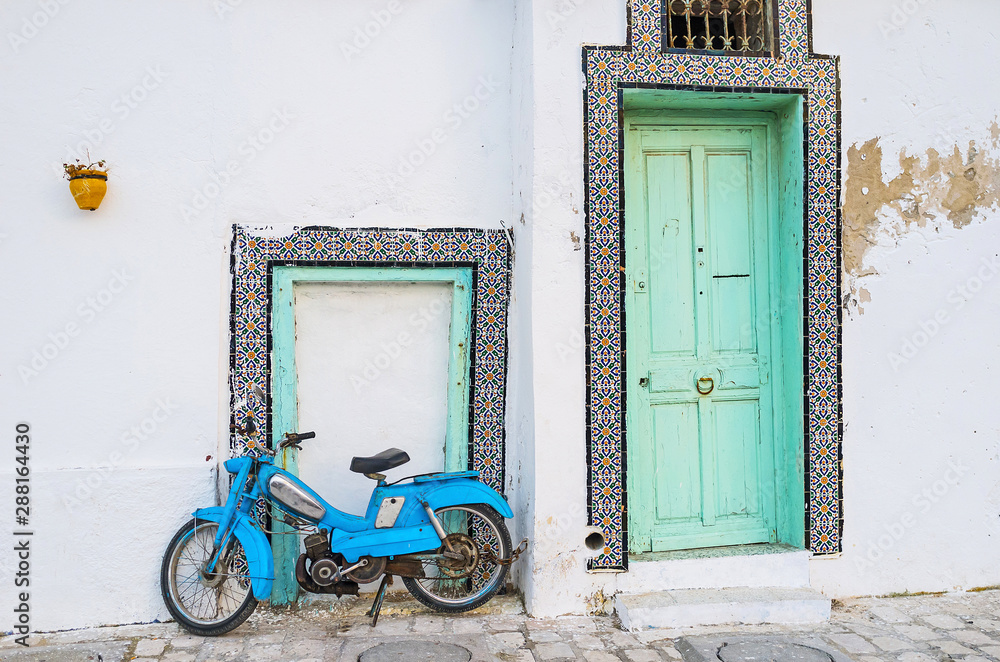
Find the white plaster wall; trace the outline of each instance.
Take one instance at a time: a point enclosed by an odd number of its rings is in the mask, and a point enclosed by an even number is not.
[[[408,452],[410,462],[387,473],[393,481],[405,476],[444,470],[448,403],[449,338],[453,287],[448,283],[301,283],[295,285],[296,361],[299,430],[317,432],[317,438],[305,441],[299,455],[299,476],[335,508],[355,515],[364,515],[375,483],[362,475],[348,471],[353,456],[369,456],[394,447]]]
[[[625,3],[584,0],[576,2],[540,0],[533,3],[533,170],[531,180],[531,288],[534,426],[532,460],[535,470],[531,536],[530,577],[524,582],[525,600],[531,613],[540,616],[584,612],[589,598],[612,579],[612,575],[587,573],[584,540],[587,534],[586,492],[585,401],[586,394],[583,340],[584,309],[583,104],[582,44],[623,44],[625,39]]]
[[[534,396],[533,381],[531,296],[532,280],[532,204],[534,75],[532,69],[534,54],[533,32],[534,26],[531,0],[514,0],[514,22],[512,70],[519,73],[512,79],[510,103],[513,165],[512,190],[513,209],[511,234],[513,238],[512,277],[508,330],[508,342],[513,351],[509,354],[506,411],[506,443],[505,491],[514,515],[510,530],[513,543],[533,535],[533,502],[536,471],[534,460]],[[522,587],[528,586],[531,571],[530,546],[526,562],[511,565],[509,580]]]
[[[0,304],[5,315],[0,338],[0,432],[26,420],[33,426],[36,551],[32,602],[37,630],[164,618],[155,580],[159,551],[193,508],[214,500],[214,470],[227,423],[228,247],[230,223],[360,225],[514,227],[516,249],[508,401],[508,481],[516,514],[514,536],[533,539],[531,554],[515,570],[533,614],[583,612],[617,589],[614,575],[586,573],[583,309],[583,187],[581,43],[624,44],[624,1],[522,0],[513,3],[413,0],[394,13],[381,1],[241,3],[219,16],[211,3],[110,0],[95,6],[65,3],[43,20],[33,0],[13,0],[0,7],[6,42],[0,45],[0,180],[8,185],[0,221]],[[967,284],[998,239],[993,211],[959,231],[937,221],[896,239],[887,231],[867,257],[879,274],[863,279],[871,301],[845,315],[845,552],[841,558],[812,561],[813,583],[834,596],[998,584],[998,438],[993,379],[1000,358],[992,333],[1000,317],[992,278],[959,310],[948,293]],[[998,98],[985,77],[997,47],[991,32],[1000,9],[984,2],[813,0],[816,51],[842,56],[844,147],[881,135],[888,172],[899,149],[988,140]],[[83,141],[111,164],[110,193],[98,213],[77,211],[57,168]],[[885,358],[942,308],[951,319],[908,364],[894,372]],[[868,567],[868,550],[899,522],[906,530]],[[18,374],[47,343],[63,343],[34,376]],[[0,556],[0,611],[11,608],[9,557]],[[367,44],[346,48],[377,17]],[[412,173],[399,163],[425,152]],[[12,466],[0,463],[0,481],[9,481]],[[938,498],[925,512],[924,489]],[[883,35],[880,21],[901,26]],[[75,336],[59,336],[72,321]]]
[[[0,5],[0,145],[0,178],[6,185],[0,217],[0,358],[0,432],[11,443],[18,420],[33,428],[35,562],[31,590],[34,629],[43,630],[166,618],[156,581],[162,549],[193,508],[215,502],[215,473],[228,423],[229,228],[233,222],[289,228],[296,225],[435,227],[454,226],[498,227],[512,224],[511,90],[512,7],[506,3],[453,0],[363,0],[205,3],[192,0],[108,1],[97,3],[10,1]],[[98,212],[78,211],[59,170],[81,144],[110,165],[109,194]],[[17,368],[25,366],[72,322],[76,333],[36,374],[22,379]],[[13,598],[10,554],[0,554],[0,612],[11,613]],[[12,453],[0,463],[0,484],[11,485]],[[412,173],[399,162],[422,150],[427,154]],[[90,481],[72,512],[62,502]],[[0,535],[10,540],[11,520],[3,518]],[[170,407],[152,421],[159,400]],[[104,478],[99,467],[111,464],[116,468]],[[145,437],[129,442],[133,426]]]
[[[1000,583],[1000,410],[996,405],[1000,350],[994,333],[1000,320],[1000,278],[981,261],[993,261],[1000,252],[1000,213],[986,206],[969,226],[956,231],[930,200],[928,226],[899,232],[900,213],[883,210],[884,229],[864,264],[878,273],[857,281],[871,295],[861,314],[855,306],[844,318],[844,541],[841,558],[812,561],[813,584],[833,596],[964,589]],[[945,154],[957,147],[965,154],[972,139],[995,159],[998,155],[990,128],[997,117],[1000,95],[989,81],[999,39],[990,27],[1000,18],[1000,5],[973,0],[900,2],[881,0],[875,2],[814,0],[815,50],[841,54],[844,163],[848,146],[880,136],[887,180],[899,172],[899,150],[923,156],[930,146]],[[924,345],[902,364],[890,360],[889,354],[902,355],[906,339]],[[943,313],[947,322],[934,331],[934,317]]]
[[[879,274],[860,281],[872,296],[862,315],[854,307],[844,320],[845,554],[811,562],[812,584],[834,596],[967,588],[1000,583],[1000,477],[996,389],[990,377],[1000,367],[1000,353],[993,332],[1000,320],[993,274],[966,304],[955,304],[955,290],[977,276],[983,260],[999,253],[995,211],[987,209],[968,227],[958,231],[939,219],[923,231],[911,230],[897,241],[888,232],[867,257]],[[605,596],[629,585],[628,580],[584,572],[585,498],[582,323],[583,255],[573,246],[570,231],[582,237],[582,141],[580,134],[582,76],[578,44],[622,44],[625,38],[621,3],[543,2],[534,3],[534,152],[531,274],[535,492],[531,512],[535,545],[525,592],[530,611],[539,617],[599,608]],[[990,130],[999,101],[985,74],[997,46],[995,33],[972,27],[994,25],[1000,8],[979,2],[813,0],[816,52],[842,55],[844,152],[849,145],[881,135],[888,179],[899,172],[894,162],[901,148],[916,153],[977,141],[981,150],[994,143]],[[941,309],[951,320],[905,367],[893,372],[886,358]],[[881,558],[866,564],[871,544],[886,546]],[[562,172],[569,172],[569,185],[558,184]]]

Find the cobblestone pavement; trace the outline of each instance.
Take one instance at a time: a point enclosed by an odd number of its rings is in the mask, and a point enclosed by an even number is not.
[[[33,635],[33,648],[16,647],[10,636],[0,641],[0,660],[90,661],[116,662],[133,660],[139,662],[284,661],[313,662],[354,661],[364,651],[381,643],[419,640],[456,644],[468,649],[474,662],[489,660],[527,662],[572,659],[594,662],[668,662],[682,659],[676,646],[681,637],[725,634],[736,640],[742,635],[795,636],[817,637],[833,649],[859,662],[979,662],[1000,661],[1000,591],[853,600],[837,603],[829,623],[816,626],[729,626],[680,630],[651,630],[638,633],[624,633],[611,616],[534,619],[522,615],[515,598],[495,599],[491,612],[455,616],[434,614],[404,603],[389,604],[376,628],[371,628],[363,614],[369,599],[316,604],[293,611],[261,609],[244,625],[225,636],[205,639],[188,635],[173,624],[133,625]]]

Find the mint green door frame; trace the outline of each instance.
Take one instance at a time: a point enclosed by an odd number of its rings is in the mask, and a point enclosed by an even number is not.
[[[295,349],[294,287],[296,283],[315,282],[343,283],[354,282],[416,283],[443,282],[452,284],[452,306],[449,339],[449,351],[446,436],[445,445],[445,471],[455,471],[468,469],[469,390],[472,295],[472,268],[402,267],[376,268],[370,267],[279,266],[274,268],[272,280],[272,337],[273,345],[272,398],[272,447],[276,447],[286,432],[298,432],[297,381]],[[271,540],[275,558],[275,581],[271,599],[272,604],[289,604],[296,600],[299,587],[294,577],[294,568],[300,549],[298,535],[274,535]],[[297,450],[289,447],[277,457],[278,464],[298,476]],[[280,532],[290,529],[275,519],[274,530]]]

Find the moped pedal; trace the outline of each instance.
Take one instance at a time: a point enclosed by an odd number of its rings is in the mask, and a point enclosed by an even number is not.
[[[371,608],[367,615],[372,618],[371,627],[375,627],[378,621],[385,594],[387,587],[392,584],[392,576],[389,574],[385,574],[377,591]]]

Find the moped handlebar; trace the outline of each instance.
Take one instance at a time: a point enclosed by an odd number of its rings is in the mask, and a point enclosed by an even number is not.
[[[279,448],[292,447],[300,448],[297,443],[305,440],[315,438],[317,433],[310,431],[312,432],[298,433],[287,433],[284,440],[279,444]]]

